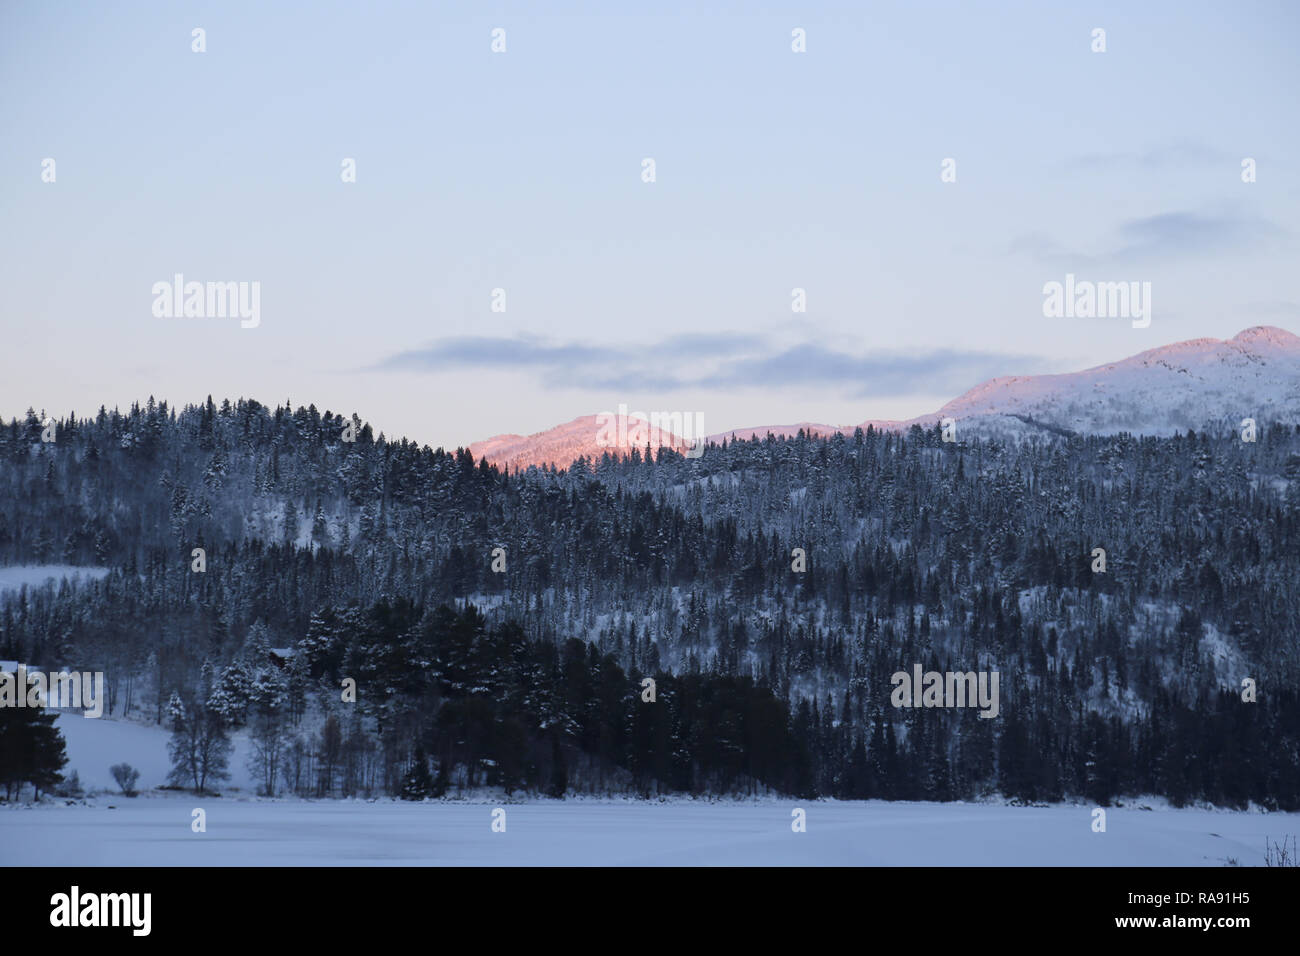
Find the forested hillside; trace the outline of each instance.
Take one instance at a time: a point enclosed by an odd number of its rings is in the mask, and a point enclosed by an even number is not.
[[[175,724],[175,702],[225,727],[246,726],[258,742],[268,792],[424,795],[483,784],[555,792],[571,789],[719,792],[762,789],[850,797],[953,799],[998,793],[1027,801],[1147,793],[1233,805],[1300,806],[1300,630],[1300,429],[1264,422],[1254,443],[1233,433],[942,442],[938,429],[733,442],[690,460],[670,450],[509,476],[469,456],[386,439],[361,422],[317,410],[209,401],[177,412],[163,403],[59,421],[51,443],[37,413],[0,428],[0,565],[60,563],[112,568],[104,579],[24,592],[0,608],[0,658],[106,671],[113,709]],[[931,671],[998,671],[1001,709],[993,720],[966,709],[893,708],[890,675],[919,665]],[[356,680],[356,705],[339,698],[346,678]],[[657,680],[655,701],[643,700],[643,677]],[[1245,678],[1256,683],[1257,701],[1242,701]]]

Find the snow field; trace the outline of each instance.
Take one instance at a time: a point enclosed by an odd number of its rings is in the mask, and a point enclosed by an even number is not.
[[[231,799],[173,795],[98,798],[85,805],[0,808],[0,865],[332,866],[411,865],[424,866],[581,866],[585,865],[836,866],[1225,866],[1231,857],[1242,865],[1263,866],[1265,839],[1300,833],[1300,815],[1194,810],[1107,809],[1107,832],[1093,833],[1090,806],[1015,807],[1002,805],[800,801],[734,802],[543,801],[506,805],[506,832],[492,832],[493,804]],[[807,812],[807,832],[793,833],[791,811],[798,806]],[[206,811],[206,833],[191,832],[192,809]]]

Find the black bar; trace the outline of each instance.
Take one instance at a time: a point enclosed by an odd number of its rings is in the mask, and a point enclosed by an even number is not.
[[[576,933],[589,940],[602,923],[629,940],[689,940],[692,925],[707,922],[725,935],[763,941],[771,934],[809,934],[810,942],[840,924],[867,939],[899,938],[937,944],[941,935],[983,940],[1014,939],[1019,932],[1054,932],[1056,939],[1131,938],[1147,943],[1200,936],[1226,945],[1293,930],[1297,869],[1238,868],[888,868],[732,868],[728,869],[564,868],[564,873],[520,868],[174,868],[49,868],[9,868],[6,932],[55,940],[74,932],[86,943],[94,938],[193,944],[249,943],[268,927],[296,942],[379,944],[391,928],[401,938],[401,927],[423,927],[430,940],[449,940],[465,932],[496,942],[502,933],[518,933],[538,943]],[[151,893],[149,936],[136,938],[131,927],[52,927],[53,898],[75,886],[81,894]],[[1177,921],[1244,918],[1248,926],[1190,926]],[[1150,926],[1117,925],[1117,919],[1154,917]]]

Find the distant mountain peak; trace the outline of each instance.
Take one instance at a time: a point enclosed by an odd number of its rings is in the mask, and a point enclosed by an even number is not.
[[[1248,328],[1237,334],[1231,341],[1248,346],[1268,346],[1281,349],[1294,350],[1300,350],[1300,337],[1284,329],[1278,327],[1261,325]]]
[[[868,420],[855,427],[897,431],[951,417],[979,430],[1160,434],[1210,427],[1234,427],[1244,418],[1300,422],[1300,337],[1280,327],[1262,325],[1246,328],[1230,339],[1196,338],[1156,347],[1122,359],[1072,373],[1002,376],[980,383],[934,412],[904,421]],[[597,443],[598,416],[586,416],[531,436],[501,435],[470,445],[471,453],[510,470],[545,464],[566,467],[580,457],[597,460],[605,451],[626,456],[632,448],[608,448]],[[852,432],[855,426],[836,426],[802,422],[796,424],[736,428],[708,437],[715,442],[805,434],[821,437]],[[683,450],[691,443],[666,431],[658,444]]]
[[[1229,339],[1197,338],[1154,348],[1121,360],[1072,373],[1001,378],[981,384],[948,403],[937,414],[958,419],[997,416],[1028,418],[1066,430],[1102,433],[1125,431],[1146,434],[1167,434],[1212,426],[1233,426],[1243,418],[1292,421],[1300,419],[1300,337],[1274,326],[1255,326]]]
[[[666,447],[683,452],[692,447],[692,442],[635,414],[611,414],[581,416],[569,422],[530,435],[502,434],[471,444],[468,449],[475,458],[485,458],[491,463],[510,471],[525,469],[531,466],[554,465],[563,469],[581,457],[598,461],[605,453],[617,458],[628,457],[635,451],[643,455],[646,448]]]

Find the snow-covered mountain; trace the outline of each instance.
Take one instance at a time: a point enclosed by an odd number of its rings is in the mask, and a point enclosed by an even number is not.
[[[554,464],[558,467],[566,467],[581,456],[596,460],[606,453],[622,456],[629,455],[633,449],[643,453],[646,445],[670,447],[683,452],[691,447],[691,442],[664,428],[652,427],[649,422],[632,415],[597,416],[589,415],[532,435],[504,434],[471,444],[469,449],[476,459],[483,458],[500,467],[513,471],[536,465]]]
[[[903,430],[915,425],[929,426],[949,416],[969,431],[1007,433],[1076,431],[1102,434],[1121,432],[1160,435],[1206,427],[1235,427],[1246,417],[1262,424],[1273,421],[1300,422],[1300,337],[1277,327],[1256,325],[1227,340],[1200,338],[1158,347],[1118,361],[1072,373],[994,378],[973,388],[932,413],[903,421],[870,419],[855,427],[809,423],[741,428],[709,436],[709,442],[805,432],[822,436],[871,426],[879,430]],[[546,462],[563,468],[580,456],[595,458],[612,449],[597,444],[597,416],[587,416],[531,436],[501,435],[470,445],[471,453],[512,470]],[[691,443],[665,431],[660,442],[682,449]]]
[[[999,377],[977,386],[924,419],[924,423],[945,417],[961,420],[982,416],[1022,416],[1068,430],[1095,433],[1127,432],[1162,435],[1210,426],[1234,427],[1247,416],[1261,422],[1300,420],[1300,337],[1277,327],[1254,326],[1227,340],[1200,338],[1149,350],[1123,360],[1072,373],[1052,375]]]

